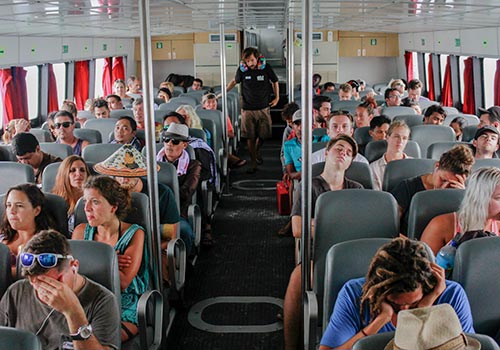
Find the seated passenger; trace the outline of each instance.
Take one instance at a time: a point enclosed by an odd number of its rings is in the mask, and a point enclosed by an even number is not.
[[[94,100],[92,106],[92,112],[98,120],[99,119],[103,119],[110,118],[110,110],[107,101],[101,98],[97,98],[99,99]]]
[[[480,128],[487,125],[490,125],[496,128],[500,131],[500,106],[493,106],[487,109],[481,108],[479,108],[480,115],[479,113],[480,122],[477,127]]]
[[[476,133],[472,142],[474,149],[475,159],[485,159],[498,158],[496,153],[499,148],[499,131],[495,127],[491,126],[485,126],[478,129]]]
[[[380,115],[373,118],[370,122],[370,129],[369,133],[372,138],[373,141],[386,140],[387,138],[387,134],[391,121],[389,118],[384,115]]]
[[[62,161],[62,159],[49,154],[42,151],[38,141],[35,136],[29,133],[19,133],[12,139],[12,152],[16,157],[19,163],[30,165],[33,168],[35,176],[35,182],[41,186],[43,171],[49,164]]]
[[[423,86],[421,81],[417,79],[413,79],[409,81],[408,86],[408,96],[402,100],[402,104],[405,105],[409,102],[414,102],[418,104],[423,101],[430,101],[429,99],[421,95],[422,88]]]
[[[328,123],[327,135],[323,136],[318,142],[328,142],[331,138],[335,138],[339,135],[344,134],[352,137],[354,133],[353,124],[353,118],[348,112],[346,115],[345,111],[334,111],[330,116]],[[311,162],[313,164],[325,161],[325,149],[322,149],[312,153]],[[368,160],[363,156],[357,152],[353,161],[362,162],[368,164]]]
[[[456,117],[451,121],[450,126],[454,131],[456,136],[455,140],[458,141],[462,141],[463,133],[463,129],[467,124],[466,119],[462,117]]]
[[[22,119],[14,119],[12,120],[6,125],[2,138],[4,144],[10,144],[15,135],[19,133],[25,132],[29,132],[31,128],[30,123],[28,120],[24,119],[20,118]]]
[[[123,110],[124,108],[121,97],[117,95],[113,94],[109,94],[111,95],[106,96],[106,100],[108,104],[109,109],[112,110]]]
[[[295,180],[301,180],[302,156],[301,132],[302,118],[302,113],[300,109],[293,114],[292,119],[292,126],[295,136],[292,140],[287,141],[283,144],[284,154],[284,158],[285,172],[283,178],[284,181],[289,182]]]
[[[312,179],[312,186],[311,213],[314,216],[316,201],[319,196],[326,192],[354,188],[363,188],[361,184],[350,180],[345,177],[345,171],[350,165],[357,152],[357,145],[352,137],[342,134],[329,141],[326,148],[326,160],[323,172],[318,176]],[[284,335],[285,349],[299,349],[300,336],[301,292],[301,265],[297,265],[291,274],[285,297],[284,306]],[[301,225],[302,225],[301,208],[301,196],[299,191],[294,201],[291,213],[292,221],[292,229],[294,238],[300,238],[302,234]],[[311,234],[314,235],[314,218],[313,216],[312,223]]]
[[[117,251],[120,276],[122,318],[122,327],[121,336],[122,342],[128,340],[138,333],[137,304],[140,297],[148,288],[149,278],[147,248],[145,242],[145,233],[142,227],[136,224],[127,223],[122,221],[130,207],[131,198],[129,192],[122,188],[116,180],[105,176],[96,176],[88,179],[84,185],[85,211],[88,223],[83,223],[77,226],[73,233],[73,239],[98,241],[111,245]]]
[[[144,146],[144,140],[140,140],[137,136],[137,125],[136,121],[132,118],[128,116],[121,116],[117,121],[115,125],[114,132],[114,139],[109,143],[116,144],[130,144],[138,150],[141,151]]]
[[[352,98],[352,87],[350,84],[346,83],[340,85],[338,92],[340,102],[341,101],[350,101]]]
[[[52,113],[51,111],[47,117],[47,123],[51,138],[51,142],[54,142],[57,138],[58,136],[57,131],[54,124],[55,124],[54,119],[55,115],[59,112],[57,111],[53,111]],[[85,121],[85,119],[82,120]]]
[[[444,270],[431,261],[423,243],[403,238],[397,238],[381,247],[371,261],[366,277],[351,280],[345,283],[338,295],[328,326],[321,340],[320,350],[329,349],[350,349],[357,340],[366,336],[379,333],[394,331],[397,325],[398,311],[449,303],[458,315],[463,332],[474,332],[470,306],[464,290],[458,283],[445,280]]]
[[[404,310],[398,313],[397,321],[397,325],[394,338],[386,345],[385,349],[389,350],[408,349],[415,347],[423,349],[445,350],[443,349],[480,350],[482,346],[478,340],[470,336],[464,334],[459,318],[452,306],[448,304],[441,304],[435,306],[423,308]]]
[[[45,197],[39,188],[32,184],[23,184],[10,188],[7,192],[5,196],[4,206],[5,210],[0,229],[0,242],[6,245],[9,249],[11,253],[12,271],[13,276],[16,277],[16,265],[17,257],[26,243],[36,234],[41,231],[56,227],[53,218],[46,208],[45,203]]]
[[[387,144],[387,149],[383,156],[369,165],[372,173],[374,188],[376,190],[382,190],[382,183],[386,166],[390,161],[411,158],[404,153],[404,150],[408,142],[410,135],[410,129],[404,121],[396,120],[391,123],[388,131]]]
[[[282,172],[285,173],[284,156],[284,150],[283,146],[285,142],[295,137],[293,130],[293,126],[292,119],[293,115],[299,108],[298,104],[294,103],[295,102],[290,102],[283,107],[281,114],[282,118],[287,124],[283,132],[281,149],[280,153],[280,157],[282,165]]]
[[[159,88],[157,97],[163,100],[163,103],[167,103],[171,100],[172,96],[172,92],[167,88],[166,87],[162,87],[160,88]]]
[[[356,128],[358,128],[370,126],[370,122],[374,116],[374,111],[377,107],[376,101],[372,98],[368,98],[357,107],[356,108],[355,120]]]
[[[118,96],[119,96],[122,102],[125,106],[130,104],[131,100],[129,96],[127,96],[126,91],[126,85],[124,80],[120,79],[116,79],[113,84],[113,93]]]
[[[418,115],[422,115],[422,110],[418,104],[419,103],[410,100],[406,100],[400,104],[402,105],[400,106],[409,107],[415,110],[415,113]]]
[[[168,162],[173,164],[177,170],[179,185],[181,224],[181,230],[183,225],[190,225],[187,221],[188,213],[188,208],[192,201],[193,195],[197,189],[200,178],[202,167],[200,162],[195,159],[191,159],[186,149],[188,145],[188,129],[186,125],[170,123],[168,129],[162,132],[162,139],[164,146],[159,152],[157,156],[157,161]],[[210,231],[205,233],[206,239],[212,239]],[[188,255],[193,246],[188,246],[189,240],[186,244]],[[191,237],[191,242],[194,242],[194,237]]]
[[[384,95],[385,101],[379,108],[379,114],[382,112],[383,108],[400,106],[401,104],[401,97],[402,95],[398,89],[394,88],[389,88],[385,90]]]
[[[68,204],[68,227],[70,234],[74,231],[74,210],[77,202],[83,195],[83,185],[91,174],[89,168],[81,156],[72,155],[63,160],[63,161],[59,167],[55,180],[55,184],[51,192],[58,195],[65,199]]]
[[[197,78],[196,77],[193,81],[191,88],[191,90],[195,91],[202,90],[203,86],[203,81],[201,79]]]
[[[418,192],[426,190],[444,188],[454,188],[465,189],[465,181],[471,172],[474,159],[471,149],[465,145],[458,145],[450,150],[442,154],[439,161],[436,164],[433,173],[426,174],[408,179],[404,180],[391,191],[398,203],[401,220],[401,233],[406,234],[408,222],[409,209],[412,197]]]
[[[425,125],[442,125],[447,115],[446,111],[440,105],[434,104],[427,108],[424,114],[423,123]]]
[[[11,285],[0,302],[0,326],[14,327],[36,334],[44,349],[120,349],[119,328],[119,308],[116,298],[109,290],[78,273],[79,261],[73,258],[70,247],[65,237],[56,231],[51,230],[41,232],[28,242],[20,256],[23,275],[27,277]]]
[[[86,140],[77,138],[74,134],[75,125],[74,118],[72,114],[66,111],[60,111],[55,114],[54,119],[54,125],[56,132],[57,136],[56,143],[64,144],[68,145],[72,148],[74,156],[75,155],[81,156],[83,149],[90,143]]]
[[[404,94],[406,89],[406,85],[402,79],[392,79],[389,84],[389,87],[398,90],[401,96],[405,95]]]
[[[143,193],[149,196],[147,179],[143,178],[147,175],[146,162],[143,155],[136,149],[127,144],[115,152],[104,161],[99,163],[94,166],[95,171],[101,174],[106,175],[114,176],[115,180],[119,182],[122,188],[130,192],[138,192]],[[180,219],[174,195],[170,188],[158,182],[158,200],[160,219],[160,228],[163,250],[167,248],[168,241],[177,237],[177,227]],[[189,225],[181,226],[181,239],[189,245],[194,235]],[[129,163],[136,164],[132,173],[125,163],[118,161],[124,158],[129,159]],[[163,271],[168,274],[167,270]]]
[[[313,104],[313,116],[314,120],[313,124],[313,128],[326,128],[328,119],[331,113],[331,98],[327,96],[319,95],[315,95],[312,100]]]
[[[482,168],[473,173],[468,182],[462,202],[458,211],[437,216],[432,219],[423,232],[421,240],[429,245],[435,254],[459,233],[463,233],[474,230],[483,230],[491,232],[497,235],[500,233],[499,227],[500,211],[498,200],[500,196],[500,169],[493,168]]]
[[[335,84],[332,82],[325,82],[327,83],[323,84],[323,92],[334,92],[335,90]]]
[[[127,80],[127,95],[133,98],[137,97],[134,95],[142,95],[142,90],[141,92],[142,87],[141,80],[137,77],[133,75],[131,75]]]

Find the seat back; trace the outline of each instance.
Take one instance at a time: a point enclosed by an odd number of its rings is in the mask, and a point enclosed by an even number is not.
[[[384,175],[382,186],[383,191],[391,191],[402,181],[409,178],[433,172],[436,162],[435,160],[429,159],[417,159],[405,159],[393,161],[387,164]]]
[[[77,129],[74,129],[74,136],[80,139],[87,141],[91,144],[101,144],[103,139],[101,133],[97,130],[81,128]]]
[[[325,128],[316,128],[312,130],[312,133],[313,137],[320,138],[326,135],[327,133],[327,129]]]
[[[56,157],[63,159],[73,154],[73,150],[72,147],[66,144],[62,144],[51,142],[42,142],[41,144],[40,142],[40,147],[43,152],[48,153]]]
[[[199,138],[206,142],[207,141],[206,134],[204,130],[194,128],[190,128],[189,131],[189,135],[193,137]]]
[[[393,120],[401,120],[405,122],[410,128],[417,125],[422,125],[423,123],[423,117],[422,115],[414,114],[405,114],[403,115],[398,115],[393,118]]]
[[[217,132],[218,137],[216,139],[212,134],[212,141],[216,148],[214,151],[223,148],[223,143],[222,132],[223,128],[222,119],[222,113],[217,110],[207,110],[198,108],[196,112],[202,121],[206,120],[210,120],[214,122]]]
[[[437,160],[439,160],[442,154],[448,151],[458,144],[463,144],[471,147],[472,148],[471,144],[467,142],[447,141],[448,142],[437,142],[430,145],[427,150],[427,158]]]
[[[61,162],[56,162],[50,164],[44,169],[42,179],[42,191],[47,192],[51,192],[55,184],[57,173],[59,168],[61,164]]]
[[[29,133],[34,135],[37,139],[39,143],[46,142],[52,142],[52,138],[50,132],[47,130],[46,130],[39,128],[33,128],[31,129],[30,129]]]
[[[158,123],[163,124],[163,120],[165,116],[171,112],[175,111],[175,108],[174,110],[166,109],[159,109],[154,111],[154,115],[155,123]],[[167,103],[166,105],[168,105]]]
[[[472,312],[474,328],[476,332],[491,336],[495,336],[500,328],[500,283],[498,283],[498,277],[500,274],[500,237],[489,237],[469,240],[463,243],[458,247],[455,258],[455,263],[453,271],[453,279],[462,285],[468,297]]]
[[[86,129],[91,129],[96,130],[100,132],[101,136],[102,143],[108,143],[108,137],[109,133],[113,131],[116,123],[116,119],[112,118],[107,118],[105,119],[91,119],[86,121],[83,128]]]
[[[472,171],[476,171],[478,169],[486,167],[493,167],[500,168],[500,158],[491,158],[489,159],[476,159],[474,165],[473,163]]]
[[[174,165],[170,163],[166,162],[158,162],[160,169],[158,173],[158,182],[167,186],[171,189],[174,194],[174,196],[177,206],[178,211],[180,212],[180,197],[178,179],[176,169]]]
[[[468,142],[472,141],[478,128],[477,129],[477,125],[467,125],[469,126],[465,126],[462,131],[462,141],[464,142]]]
[[[134,118],[133,111],[129,109],[121,109],[117,110],[111,110],[110,113],[110,118],[117,119],[121,118],[119,117],[127,116],[133,118]],[[116,120],[115,121],[116,123]]]
[[[119,144],[91,144],[84,148],[82,152],[83,159],[87,162],[92,162],[97,163],[102,161],[106,159],[123,145]]]
[[[356,141],[358,145],[362,146],[367,144],[372,141],[372,138],[369,133],[370,129],[369,125],[364,127],[356,128],[354,132],[354,138]]]
[[[27,183],[35,183],[35,178],[33,169],[30,165],[14,162],[8,161],[0,162],[0,179],[3,179],[0,182],[0,194],[6,193],[8,189],[16,185]]]
[[[0,161],[13,161],[17,162],[17,158],[16,157],[12,152],[12,148],[10,144],[5,144],[7,145],[0,145]]]
[[[322,149],[325,150],[327,143],[328,142],[315,142],[311,144],[313,145],[312,146],[311,148],[313,154],[315,152]]]
[[[322,295],[324,288],[325,261],[328,250],[335,244],[346,241],[364,238],[392,238],[399,235],[399,215],[396,201],[390,193],[363,189],[347,189],[349,190],[332,191],[324,193],[317,199],[315,214],[314,264],[314,291],[318,295],[319,319],[321,319],[322,301]]]
[[[400,106],[393,106],[389,107],[384,107],[381,113],[382,114],[387,116],[391,120],[395,117],[401,115],[415,115],[417,114],[415,110],[414,109],[410,107]]]
[[[384,332],[359,339],[353,346],[352,350],[384,350],[389,341],[394,338],[395,332]],[[475,339],[479,341],[481,345],[481,350],[500,350],[499,345],[490,337],[486,335],[480,334],[472,334],[466,333],[466,335]]]
[[[68,206],[67,202],[61,197],[57,195],[50,193],[44,193],[45,199],[46,212],[53,217],[56,227],[53,228],[67,237],[69,236],[68,225],[68,220],[67,216]],[[5,208],[4,204],[5,200],[5,193],[0,196],[0,218],[3,218],[5,212]]]
[[[354,100],[344,101],[332,100],[331,106],[331,110],[334,111],[339,111],[341,110],[349,112],[353,116],[357,107],[360,103],[359,101]]]
[[[366,189],[373,189],[373,181],[370,168],[368,164],[361,162],[352,162],[350,166],[345,173],[345,177],[349,179],[360,183]],[[321,162],[312,165],[312,176],[314,177],[320,175],[324,168],[326,162]]]
[[[9,248],[5,244],[0,244],[0,300],[3,295],[12,282],[11,261],[11,253]]]
[[[12,350],[42,350],[42,345],[40,341],[36,335],[30,332],[24,330],[8,327],[0,327],[0,344],[2,344],[2,348]]]
[[[418,125],[411,128],[411,133],[410,138],[418,143],[420,147],[422,155],[426,155],[428,147],[432,144],[438,142],[448,142],[455,141],[455,134],[452,128],[448,126],[440,125]]]
[[[181,105],[187,105],[185,104],[192,106],[193,108],[197,106],[199,103],[197,99],[195,97],[184,94],[181,94],[180,96],[172,98],[169,103],[173,103]]]
[[[408,237],[419,240],[428,223],[436,216],[443,214],[457,211],[464,196],[464,190],[460,189],[436,189],[434,190],[422,191],[415,194],[412,198],[409,210],[408,227]]]
[[[386,152],[387,148],[387,140],[378,140],[376,141],[372,141],[367,144],[365,148],[365,156],[370,163],[380,158]],[[420,148],[416,142],[409,140],[404,150],[407,155],[413,158],[421,158]]]
[[[333,245],[329,250],[326,257],[325,265],[323,301],[323,310],[324,310],[322,323],[324,332],[328,324],[339,292],[345,283],[352,279],[365,276],[368,270],[371,260],[381,246],[391,241],[391,238],[367,238],[343,242]],[[318,304],[322,301],[318,297]],[[344,268],[349,265],[349,268]]]
[[[443,125],[450,125],[453,120],[458,117],[463,117],[466,121],[465,126],[476,126],[478,125],[480,121],[478,117],[474,115],[468,114],[448,114],[443,123]]]

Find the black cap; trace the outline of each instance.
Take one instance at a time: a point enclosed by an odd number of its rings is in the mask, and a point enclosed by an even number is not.
[[[475,134],[474,139],[476,140],[483,134],[487,132],[491,132],[497,134],[495,135],[500,135],[499,131],[494,127],[489,125],[487,125],[478,129]]]
[[[478,108],[478,109],[480,112],[480,114],[488,114],[492,117],[500,121],[500,107],[498,106],[493,106],[487,109],[482,108]]]
[[[15,135],[11,143],[12,149],[12,153],[16,156],[22,156],[28,153],[35,152],[39,143],[35,136],[30,133],[20,133]]]

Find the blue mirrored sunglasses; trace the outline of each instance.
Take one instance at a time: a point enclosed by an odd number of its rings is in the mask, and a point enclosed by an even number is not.
[[[29,268],[33,266],[36,260],[38,260],[38,263],[44,268],[48,269],[56,266],[59,259],[73,259],[73,256],[69,255],[65,255],[50,253],[33,254],[31,253],[21,253],[20,257],[21,265],[24,267]]]

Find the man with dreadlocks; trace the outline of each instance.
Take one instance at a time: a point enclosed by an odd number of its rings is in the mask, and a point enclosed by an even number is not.
[[[377,333],[395,331],[398,311],[447,303],[453,307],[458,316],[464,332],[474,333],[473,324],[470,307],[466,294],[458,283],[445,280],[443,269],[429,260],[429,256],[423,243],[404,238],[396,238],[380,248],[372,260],[366,277],[348,281],[339,292],[328,327],[321,340],[320,350],[325,349],[351,349],[354,343],[360,338]]]

